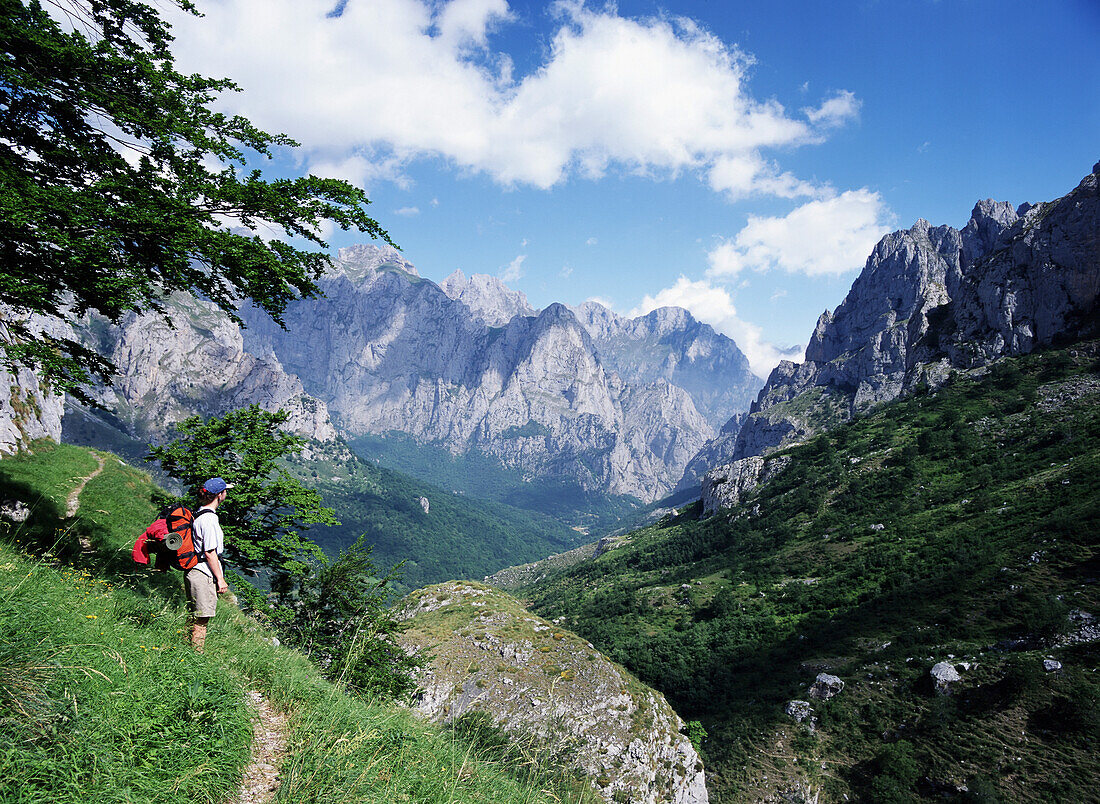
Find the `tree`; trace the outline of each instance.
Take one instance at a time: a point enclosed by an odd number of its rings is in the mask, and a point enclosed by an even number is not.
[[[205,479],[220,477],[234,485],[218,512],[226,537],[226,551],[230,563],[248,571],[266,569],[276,574],[296,575],[308,571],[311,562],[324,559],[320,548],[300,532],[312,524],[338,525],[332,510],[323,506],[319,493],[305,487],[278,463],[279,459],[299,452],[306,440],[278,429],[288,419],[285,412],[270,413],[254,405],[206,420],[196,415],[176,424],[176,439],[150,451],[150,460],[158,460],[163,470],[181,482],[186,490],[197,493]]]
[[[280,323],[288,301],[317,294],[315,280],[329,263],[318,228],[325,220],[393,243],[364,209],[370,202],[362,191],[342,181],[313,177],[267,180],[248,166],[249,159],[271,159],[273,147],[298,145],[285,135],[264,133],[244,118],[212,111],[211,105],[221,93],[238,89],[230,80],[180,74],[174,67],[170,29],[153,5],[137,0],[51,0],[48,13],[39,0],[0,0],[0,221],[0,330],[6,329],[0,361],[7,367],[30,366],[57,391],[80,393],[80,386],[94,378],[108,380],[111,364],[70,337],[41,332],[30,323],[31,315],[80,316],[92,308],[116,323],[128,311],[164,310],[164,299],[175,290],[193,291],[205,296],[236,320],[237,302],[248,297]],[[233,232],[233,226],[280,231],[307,244],[307,249]],[[198,14],[190,0],[169,0],[181,9]]]
[[[279,634],[314,660],[326,676],[361,694],[398,698],[404,698],[416,688],[411,673],[423,663],[418,657],[407,654],[393,639],[401,627],[388,605],[388,584],[400,577],[400,564],[380,578],[372,561],[372,550],[362,537],[332,561],[322,557],[305,572],[292,575],[280,574],[272,580],[271,606],[252,596],[249,602],[269,615]]]

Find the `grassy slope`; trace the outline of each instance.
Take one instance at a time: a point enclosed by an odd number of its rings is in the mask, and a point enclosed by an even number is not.
[[[137,572],[128,554],[131,542],[153,516],[158,492],[146,476],[106,453],[106,471],[86,485],[76,517],[63,519],[64,497],[97,465],[92,453],[79,447],[39,444],[33,454],[0,460],[0,499],[19,499],[31,504],[32,516],[23,524],[0,520],[0,802],[221,802],[233,794],[249,754],[251,727],[243,692],[258,688],[289,716],[288,749],[278,801],[359,802],[496,802],[511,804],[566,800],[527,784],[524,770],[482,761],[467,743],[422,723],[392,704],[352,699],[321,678],[300,654],[272,644],[270,636],[224,601],[212,627],[205,655],[197,655],[186,645],[180,576]],[[92,552],[81,552],[79,538],[91,539]]]
[[[791,466],[740,506],[700,522],[697,508],[632,535],[630,543],[579,567],[561,571],[524,590],[532,609],[547,617],[568,616],[565,624],[666,694],[682,717],[701,719],[711,735],[704,747],[713,802],[750,801],[803,779],[822,791],[825,800],[904,801],[928,800],[1096,801],[1100,768],[1100,684],[1096,643],[1059,645],[1059,637],[1075,629],[1070,610],[1100,614],[1100,362],[1096,343],[1003,363],[982,380],[961,378],[938,392],[897,403],[790,451]],[[786,701],[807,698],[807,687],[823,669],[841,677],[848,686],[828,702],[815,702],[815,733],[783,714]],[[934,694],[928,670],[940,660],[971,663],[949,697]],[[1064,662],[1061,673],[1043,673],[1042,660],[1049,655]]]

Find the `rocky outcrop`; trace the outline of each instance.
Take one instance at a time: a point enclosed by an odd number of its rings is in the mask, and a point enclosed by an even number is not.
[[[570,309],[555,303],[535,315],[513,314],[527,302],[487,277],[476,282],[454,274],[445,283],[455,297],[420,276],[392,250],[362,246],[341,251],[336,267],[319,282],[325,297],[292,302],[286,312],[287,331],[246,309],[245,343],[252,353],[270,356],[302,380],[305,390],[326,402],[337,427],[349,435],[401,432],[459,454],[475,449],[529,475],[569,479],[585,488],[653,500],[672,489],[686,465],[715,431],[695,407],[695,395],[658,372],[620,373],[607,367],[610,359]],[[657,336],[689,325],[686,315],[664,312],[641,328]],[[634,344],[644,351],[649,342],[643,339]]]
[[[240,327],[212,304],[179,293],[170,300],[167,319],[157,313],[127,314],[116,326],[93,314],[77,326],[85,341],[97,348],[119,370],[111,385],[91,389],[96,401],[112,413],[130,435],[157,443],[169,435],[172,425],[194,414],[212,416],[255,403],[267,411],[285,410],[289,415],[286,430],[321,442],[331,441],[336,437],[324,403],[306,394],[297,378],[286,373],[272,355],[258,357],[245,352]]]
[[[1007,202],[979,202],[962,231],[920,220],[911,229],[890,234],[879,242],[841,305],[821,315],[802,364],[783,362],[773,372],[737,433],[730,461],[763,455],[803,440],[923,385],[938,387],[952,371],[982,366],[1002,356],[1024,354],[1043,346],[1094,336],[1100,329],[1100,204],[1098,164],[1076,189],[1058,201],[1013,209]],[[730,474],[728,467],[716,467],[715,472]]]
[[[53,392],[30,369],[19,367],[12,369],[0,366],[0,454],[11,454],[39,439],[60,440],[63,414],[63,397]],[[23,317],[22,323],[32,332],[46,332],[57,338],[72,338],[72,330],[59,320],[36,316]],[[0,313],[0,349],[12,341],[6,322],[15,314],[8,308],[1,308]]]
[[[949,662],[945,661],[941,661],[931,668],[930,673],[936,693],[943,695],[950,694],[951,689],[951,685],[961,680],[961,676],[955,666]]]
[[[731,507],[739,503],[744,495],[758,485],[768,481],[789,464],[790,456],[780,455],[774,457],[750,456],[722,466],[710,472],[704,477],[702,485],[702,497],[705,514],[712,514],[721,508]]]
[[[453,722],[467,713],[482,712],[515,740],[533,739],[544,748],[568,757],[607,801],[629,800],[648,803],[703,804],[708,800],[701,760],[684,733],[686,726],[659,693],[649,689],[575,635],[526,611],[510,596],[476,583],[451,582],[416,591],[405,599],[400,615],[408,627],[399,637],[405,649],[425,655],[429,660],[419,680],[421,691],[415,709],[435,722]]]

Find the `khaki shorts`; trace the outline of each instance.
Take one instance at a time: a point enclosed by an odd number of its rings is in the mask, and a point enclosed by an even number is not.
[[[186,572],[185,579],[185,589],[189,606],[195,617],[202,618],[210,618],[215,615],[217,603],[217,594],[214,579],[198,568],[194,568]]]

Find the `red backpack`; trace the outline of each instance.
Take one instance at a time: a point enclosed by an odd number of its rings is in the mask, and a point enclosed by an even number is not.
[[[196,515],[185,506],[180,506],[166,512],[152,524],[147,529],[138,539],[133,548],[133,557],[136,562],[147,565],[151,554],[156,556],[156,569],[165,570],[170,566],[185,571],[192,569],[201,561],[205,560],[203,545],[195,543],[193,524],[195,519],[205,513],[212,513],[211,509],[200,509]]]
[[[184,571],[192,569],[201,561],[206,561],[202,543],[195,543],[193,524],[197,517],[207,513],[214,513],[210,508],[200,509],[196,515],[185,506],[180,506],[169,512],[165,517],[168,531],[164,540],[165,547],[169,553],[172,566]]]

